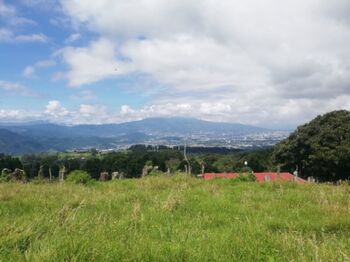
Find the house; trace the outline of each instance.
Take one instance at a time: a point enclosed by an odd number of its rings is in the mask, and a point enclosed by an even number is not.
[[[281,181],[287,181],[296,182],[300,184],[304,184],[306,181],[303,179],[295,176],[287,172],[275,173],[277,172],[258,172],[254,173],[255,177],[256,177],[256,181],[261,182],[265,182],[276,181],[280,180]],[[239,176],[239,173],[205,173],[201,175],[200,176],[205,180],[211,180],[215,178],[232,179],[233,179]]]

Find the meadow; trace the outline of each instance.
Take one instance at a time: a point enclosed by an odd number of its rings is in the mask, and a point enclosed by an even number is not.
[[[239,182],[232,180],[221,180],[205,181],[198,179],[180,175],[172,177],[148,177],[141,179],[129,179],[83,185],[51,183],[37,184],[0,183],[0,261],[251,261],[350,261],[350,185],[339,186],[314,184],[298,185],[291,183],[271,183]]]

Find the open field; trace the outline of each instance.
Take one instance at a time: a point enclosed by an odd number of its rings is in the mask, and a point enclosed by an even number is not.
[[[350,261],[350,186],[313,185],[242,183],[229,180],[202,181],[198,179],[178,176],[172,178],[164,177],[150,177],[143,179],[113,181],[86,186],[66,184],[0,184],[0,261],[118,261],[122,260],[135,261],[304,261]]]

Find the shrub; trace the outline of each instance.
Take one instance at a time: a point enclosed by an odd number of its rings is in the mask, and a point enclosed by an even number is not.
[[[0,178],[0,183],[8,182],[12,179],[8,176],[5,176],[1,175]]]
[[[2,170],[0,177],[0,182],[9,182],[11,179],[11,170],[5,168],[5,169]]]
[[[246,173],[240,173],[238,177],[236,178],[238,181],[245,182],[252,182],[256,181],[256,178],[253,172],[250,172]]]
[[[75,170],[71,172],[70,172],[67,177],[66,181],[71,183],[80,184],[86,184],[90,182],[92,180],[90,175],[86,172],[81,170]]]
[[[153,170],[147,175],[152,176],[160,176],[165,175],[165,173],[159,170]]]

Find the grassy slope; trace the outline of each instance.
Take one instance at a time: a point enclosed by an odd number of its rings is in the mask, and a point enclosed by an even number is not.
[[[98,260],[109,261],[128,260],[151,261],[229,261],[276,261],[350,261],[350,186],[335,187],[324,185],[312,185],[237,183],[230,181],[216,181],[207,182],[193,178],[175,177],[173,178],[151,178],[100,183],[92,186],[86,186],[50,184],[40,185],[0,184],[0,261],[17,261],[25,258],[31,261],[77,261]]]

